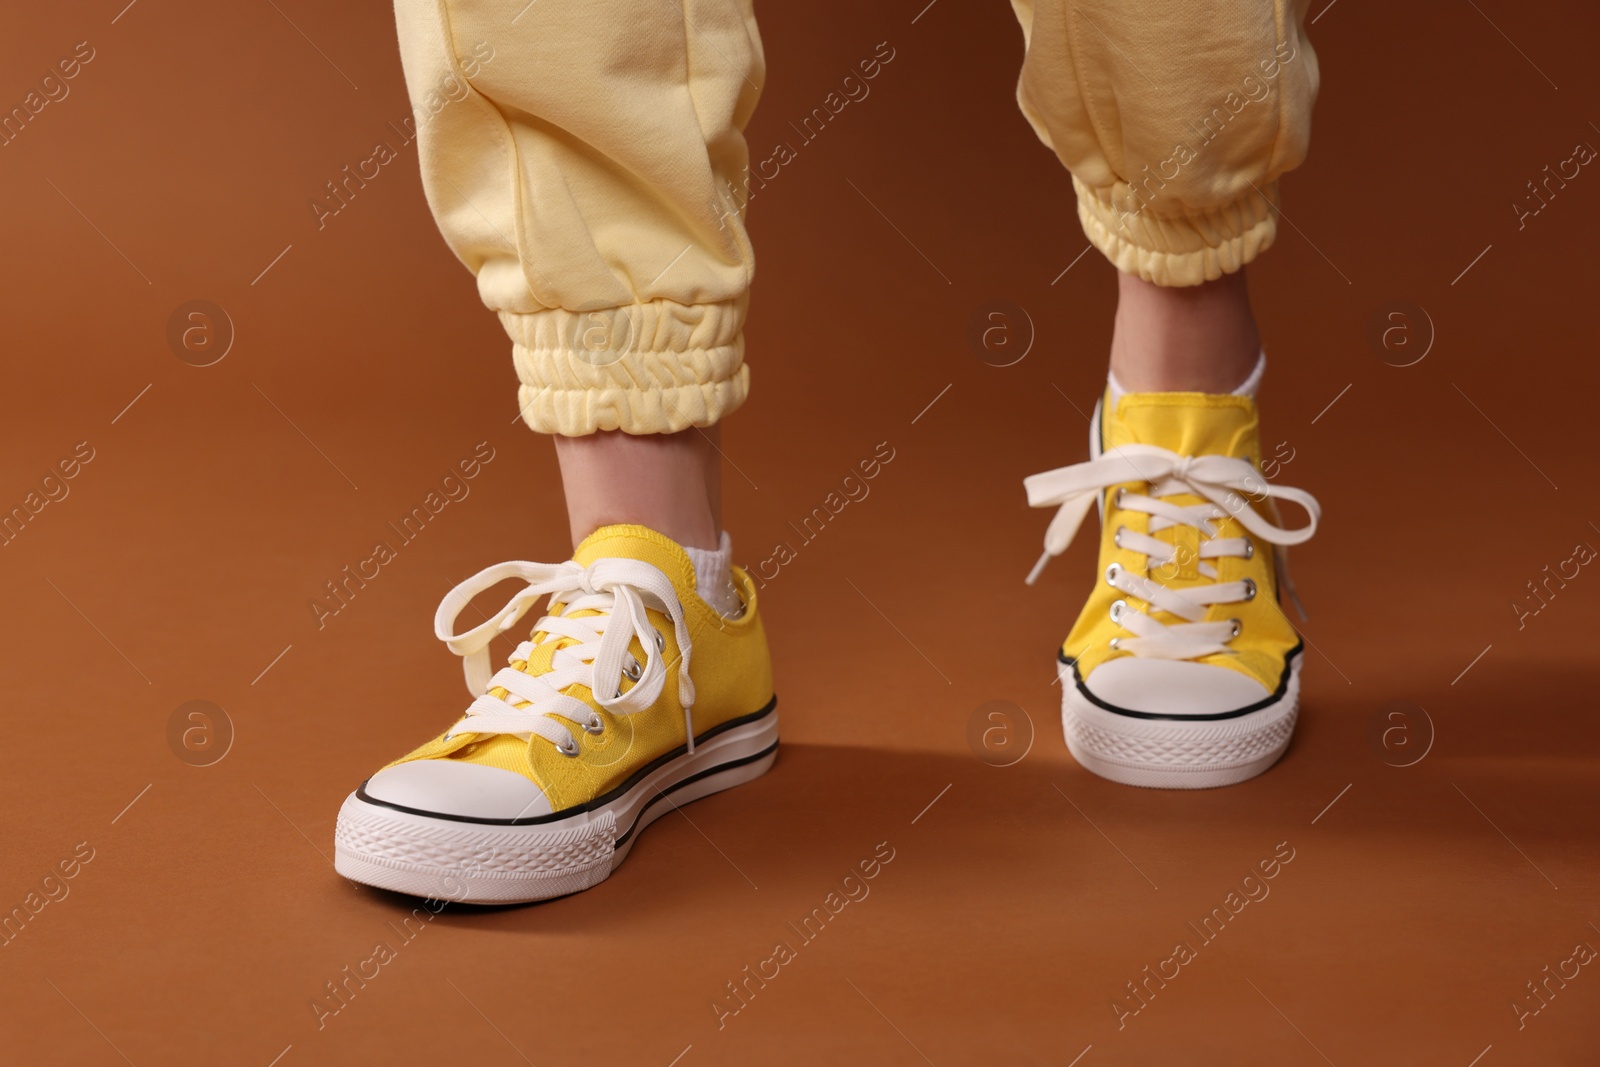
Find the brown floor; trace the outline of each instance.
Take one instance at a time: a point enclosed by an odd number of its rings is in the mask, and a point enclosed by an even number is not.
[[[1600,179],[1586,169],[1520,230],[1511,204],[1579,141],[1600,146],[1594,10],[1575,4],[1328,5],[1312,30],[1325,72],[1311,163],[1285,186],[1290,223],[1252,281],[1271,353],[1266,437],[1293,458],[1279,478],[1321,496],[1325,530],[1294,562],[1312,617],[1303,724],[1285,761],[1254,783],[1197,795],[1124,789],[1079,770],[1062,745],[1051,659],[1094,565],[1088,538],[1026,589],[1047,516],[1024,507],[1022,476],[1086,456],[1084,426],[1107,348],[1113,275],[1077,232],[1064,177],[1010,102],[1021,39],[1003,3],[768,5],[764,26],[772,72],[752,142],[770,145],[881,40],[897,50],[868,99],[847,109],[751,205],[762,261],[749,340],[757,392],[726,430],[730,524],[741,560],[754,565],[880,441],[896,458],[767,588],[787,743],[773,774],[657,823],[618,875],[592,892],[537,907],[448,911],[397,934],[414,902],[349,885],[329,867],[337,805],[362,776],[460,711],[460,673],[429,633],[434,603],[451,584],[490,561],[564,556],[564,525],[550,447],[517,425],[507,344],[426,215],[411,146],[320,232],[306,202],[408,113],[385,5],[244,4],[115,0],[9,12],[0,51],[5,108],[85,38],[95,57],[0,157],[6,360],[1,503],[9,509],[84,440],[94,457],[0,555],[9,766],[0,907],[63,891],[0,950],[7,1064],[620,1063],[1471,1064],[1600,1063],[1600,972],[1588,965],[1540,1004],[1527,990],[1600,935],[1595,634],[1600,582],[1586,567],[1520,629],[1513,605],[1582,543],[1596,546],[1594,251]],[[320,631],[307,603],[484,439],[497,457],[435,524]],[[194,298],[224,307],[238,336],[219,364],[188,367],[167,346],[168,316]],[[1369,322],[1402,298],[1423,306],[1438,338],[1422,363],[1394,368],[1368,342]],[[1036,341],[1016,366],[987,366],[966,339],[975,314],[998,299],[1026,309]],[[212,766],[186,766],[169,726],[192,699],[225,708],[232,747]],[[791,929],[879,846],[894,860],[809,943]],[[1294,857],[1210,944],[1192,929],[1274,851]],[[1116,1004],[1183,939],[1198,955],[1119,1027]],[[383,941],[395,957],[320,1025],[312,1003]],[[720,1025],[715,1004],[782,940],[796,956]],[[968,741],[994,701],[1011,705],[1013,766]],[[1406,749],[1374,741],[1373,721],[1398,709]]]

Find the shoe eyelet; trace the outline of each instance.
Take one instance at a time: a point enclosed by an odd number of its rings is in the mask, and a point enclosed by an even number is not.
[[[653,630],[654,636],[654,642],[658,652],[664,651],[665,643],[665,638],[658,628]]]
[[[1116,583],[1122,572],[1120,564],[1113,562],[1107,568],[1105,574],[1107,584],[1116,587]]]
[[[556,745],[557,751],[569,758],[574,758],[580,753],[580,747],[576,740],[569,735],[565,741]]]
[[[1120,623],[1120,619],[1127,608],[1127,603],[1123,600],[1119,599],[1110,606],[1109,617],[1113,623]]]
[[[1247,560],[1253,559],[1255,552],[1253,541],[1247,539],[1246,544],[1246,548],[1244,558]]]
[[[1257,586],[1251,578],[1247,577],[1243,579],[1246,590],[1243,600],[1249,601],[1254,599],[1257,593]]]
[[[1113,650],[1118,650],[1120,647],[1121,638],[1112,638],[1109,642],[1109,647]]]
[[[1122,537],[1126,528],[1123,526],[1119,526],[1115,532],[1113,538],[1113,542],[1116,547],[1120,549],[1122,548]]]
[[[582,724],[582,728],[590,735],[599,735],[604,731],[605,727],[604,720],[596,714],[592,719]]]
[[[1120,509],[1123,505],[1123,502],[1126,491],[1126,487],[1118,487],[1113,497],[1113,506]]]
[[[642,676],[643,668],[641,664],[635,659],[630,656],[629,663],[622,670],[622,674],[629,680],[633,682],[638,682]]]
[[[453,735],[447,731],[441,738],[441,743],[446,743],[450,741]]]
[[[1235,618],[1230,620],[1232,628],[1231,637],[1237,638],[1242,631],[1242,623],[1240,619]]]

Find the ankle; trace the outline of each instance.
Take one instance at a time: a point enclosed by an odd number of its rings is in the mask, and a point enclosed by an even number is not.
[[[620,524],[637,524],[653,529],[683,546],[716,551],[720,544],[720,457],[714,448],[715,426],[708,433],[695,429],[667,435],[630,435],[612,430],[582,437],[556,437],[555,445],[561,470],[572,537],[575,545],[601,527]]]
[[[1237,385],[1230,390],[1169,387],[1158,389],[1135,390],[1127,387],[1113,370],[1107,373],[1106,404],[1112,409],[1124,395],[1133,392],[1203,392],[1212,395],[1228,395],[1256,399],[1267,363],[1264,351],[1258,354],[1251,372]]]
[[[1261,340],[1249,301],[1244,275],[1242,271],[1198,286],[1178,288],[1158,286],[1127,274],[1119,274],[1119,298],[1111,350],[1111,371],[1118,383],[1129,392],[1176,391],[1231,393],[1250,377],[1260,358]]]

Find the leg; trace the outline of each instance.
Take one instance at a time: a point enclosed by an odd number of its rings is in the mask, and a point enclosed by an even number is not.
[[[1317,59],[1301,27],[1306,0],[1253,0],[1219,9],[1172,0],[1151,4],[1116,0],[1012,0],[1024,31],[1026,52],[1018,88],[1019,105],[1040,138],[1070,171],[1085,235],[1120,270],[1161,286],[1195,286],[1237,271],[1271,245],[1277,231],[1273,206],[1278,179],[1304,161],[1309,140],[1310,113],[1318,85]]]
[[[1134,392],[1181,391],[1228,393],[1249,377],[1261,352],[1261,341],[1249,300],[1244,267],[1235,272],[1192,287],[1161,286],[1130,274],[1118,272],[1118,300],[1110,359],[1111,373],[1124,389]]]
[[[1022,109],[1039,135],[1071,171],[1086,236],[1122,271],[1110,367],[1120,384],[1130,390],[1230,391],[1250,375],[1261,347],[1243,278],[1243,266],[1271,245],[1277,228],[1270,202],[1280,176],[1304,160],[1317,78],[1316,58],[1300,27],[1304,4],[1294,0],[1238,5],[1222,18],[1214,9],[1191,5],[1130,5],[1121,0],[1014,0],[1029,45],[1017,93]]]
[[[754,261],[742,214],[749,196],[743,128],[756,105],[764,63],[749,0],[699,0],[641,7],[622,0],[577,5],[467,4],[396,0],[406,81],[418,111],[418,141],[424,186],[444,238],[477,278],[480,294],[511,335],[525,422],[556,437],[574,543],[615,520],[647,525],[690,547],[718,546],[716,452],[702,432],[741,404],[749,386],[741,335]]]
[[[671,434],[633,435],[606,430],[582,437],[555,437],[573,541],[575,546],[601,527],[626,523],[649,526],[686,547],[715,550],[720,542],[720,456],[714,446],[720,430],[714,425],[706,431],[691,429]]]
[[[377,772],[347,798],[336,828],[336,868],[352,880],[431,898],[493,903],[546,899],[590,887],[612,874],[649,822],[679,805],[759,776],[773,763],[778,738],[771,666],[752,578],[728,564],[729,543],[720,530],[717,423],[742,402],[748,387],[741,336],[752,263],[742,210],[749,197],[743,128],[755,104],[763,63],[749,0],[638,4],[625,0],[531,4],[523,0],[396,0],[403,61],[418,115],[423,183],[441,230],[512,337],[523,416],[533,429],[555,435],[575,550],[565,564],[510,562],[487,568],[449,592],[435,617],[436,634],[465,661],[471,702],[444,732]],[[474,597],[511,578],[526,583],[505,607],[459,634],[456,621]],[[501,670],[491,673],[489,642],[520,622],[526,636]],[[522,616],[542,600],[548,613],[530,626]]]
[[[1090,462],[1028,478],[1030,503],[1058,507],[1040,564],[1064,550],[1091,506],[1103,513],[1099,579],[1060,651],[1064,730],[1070,750],[1088,770],[1120,782],[1191,789],[1239,782],[1265,770],[1287,749],[1298,709],[1300,641],[1277,604],[1276,549],[1305,540],[1315,529],[1319,507],[1307,493],[1270,484],[1259,472],[1260,442],[1254,394],[1261,345],[1246,289],[1244,267],[1272,242],[1276,222],[1271,201],[1278,177],[1303,159],[1317,77],[1314,56],[1299,27],[1304,5],[1295,0],[1262,0],[1227,7],[1100,0],[1014,0],[1028,41],[1018,100],[1041,138],[1072,172],[1084,232],[1121,272],[1108,389],[1097,410]],[[1269,497],[1295,501],[1311,515],[1308,525],[1286,530],[1253,505]]]

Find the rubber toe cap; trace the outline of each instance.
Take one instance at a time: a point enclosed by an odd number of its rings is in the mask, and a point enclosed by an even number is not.
[[[1094,699],[1112,710],[1173,717],[1212,716],[1238,712],[1270,700],[1273,695],[1254,679],[1243,673],[1226,667],[1188,661],[1151,659],[1125,656],[1107,661],[1094,670],[1083,685]]]
[[[403,763],[380,771],[365,784],[364,791],[370,799],[425,813],[472,819],[519,819],[551,814],[552,808],[539,786],[528,778],[509,770],[456,760],[424,759]]]

